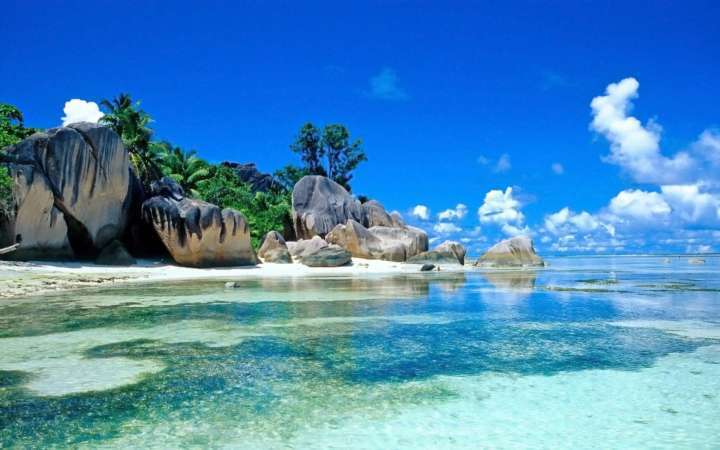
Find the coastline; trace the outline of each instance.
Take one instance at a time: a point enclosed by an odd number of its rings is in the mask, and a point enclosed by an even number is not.
[[[388,261],[353,258],[351,264],[338,267],[311,267],[298,263],[285,264],[271,263],[264,263],[253,266],[242,266],[219,268],[192,268],[169,264],[163,261],[139,260],[135,266],[106,266],[85,262],[38,261],[20,262],[0,261],[0,299],[15,298],[93,287],[131,283],[199,280],[221,280],[232,281],[253,278],[381,275],[420,273],[420,265]],[[465,272],[473,269],[473,266],[449,265],[441,265],[441,272]]]

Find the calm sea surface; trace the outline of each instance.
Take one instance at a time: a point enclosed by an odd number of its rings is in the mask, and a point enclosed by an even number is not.
[[[705,257],[705,265],[693,265],[684,257],[596,257],[550,259],[551,267],[539,271],[438,273],[397,276],[241,280],[239,289],[224,289],[224,281],[132,285],[0,301],[0,448],[549,448],[657,448],[720,449],[720,257]]]

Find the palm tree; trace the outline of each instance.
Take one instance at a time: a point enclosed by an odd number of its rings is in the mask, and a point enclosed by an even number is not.
[[[161,157],[159,153],[151,148],[150,141],[153,132],[149,125],[152,120],[148,114],[140,108],[140,102],[133,102],[129,94],[122,93],[113,100],[104,100],[100,103],[106,111],[105,116],[101,119],[102,123],[109,125],[121,138],[129,153],[131,161],[146,189],[152,181],[158,179],[161,175],[160,165]]]
[[[198,187],[202,181],[208,179],[210,175],[210,166],[206,161],[198,157],[195,150],[184,151],[179,147],[173,147],[169,142],[159,142],[150,144],[163,149],[163,174],[174,179],[189,194],[193,197],[199,198]]]

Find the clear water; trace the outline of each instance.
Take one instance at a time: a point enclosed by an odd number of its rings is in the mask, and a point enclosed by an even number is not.
[[[436,273],[385,277],[248,280],[238,289],[226,290],[222,281],[124,286],[0,301],[0,448],[631,448],[720,448],[720,258],[708,257],[704,265],[688,265],[687,258],[627,257],[552,259],[550,268],[539,271],[454,274]]]

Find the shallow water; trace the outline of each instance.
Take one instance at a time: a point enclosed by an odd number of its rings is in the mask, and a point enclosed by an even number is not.
[[[0,301],[0,447],[77,448],[720,448],[720,257],[706,257],[706,265],[689,265],[686,258],[634,257],[555,258],[548,269],[536,271],[358,277],[241,280],[239,289],[224,289],[224,281],[153,284],[104,288]]]

